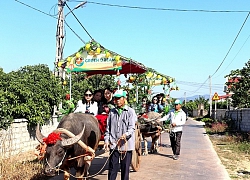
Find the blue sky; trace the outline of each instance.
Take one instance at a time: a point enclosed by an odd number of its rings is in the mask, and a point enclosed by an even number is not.
[[[181,0],[177,1],[163,0],[154,1],[132,0],[121,1],[113,0],[94,0],[85,5],[83,8],[76,9],[74,13],[92,37],[106,48],[142,63],[146,66],[154,69],[161,73],[174,77],[177,85],[181,89],[178,91],[171,91],[171,96],[176,97],[181,97],[188,96],[209,94],[209,80],[201,88],[201,86],[210,75],[214,74],[211,80],[212,84],[212,93],[216,92],[220,95],[224,94],[223,87],[226,80],[224,76],[230,73],[230,70],[241,69],[249,59],[250,53],[250,40],[248,39],[250,34],[250,17],[246,22],[229,54],[226,56],[233,42],[248,14],[247,12],[229,12],[225,13],[219,12],[185,11],[176,11],[181,10],[250,11],[250,1],[246,0],[238,0],[237,2],[230,0],[225,0],[221,1],[215,0],[206,1],[196,0]],[[23,66],[41,64],[47,64],[53,70],[55,58],[56,46],[56,30],[57,20],[49,16],[28,7],[14,0],[0,1],[1,12],[0,21],[1,26],[0,31],[0,66],[7,72],[18,69]],[[19,1],[48,14],[53,15],[57,15],[57,0],[44,1],[40,0],[21,0]],[[83,42],[68,28],[66,27],[65,45],[64,50],[64,58],[77,51],[80,47],[84,46]],[[67,23],[86,43],[90,38],[73,16],[70,13],[66,18]],[[136,8],[121,8],[114,6],[108,6],[98,5],[91,2],[97,2],[115,5],[139,7],[154,8],[177,9],[175,10],[144,10]],[[70,8],[74,8],[80,1],[72,1],[66,1]],[[155,92],[163,92],[162,87],[153,88]],[[216,73],[215,72],[225,57],[225,61]],[[70,11],[65,6],[64,12],[65,14]]]

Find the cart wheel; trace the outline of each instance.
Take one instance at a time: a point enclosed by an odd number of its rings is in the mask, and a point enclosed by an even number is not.
[[[135,150],[133,150],[132,155],[132,157],[131,166],[134,171],[138,171],[140,167],[141,157],[142,150],[141,141],[141,137],[140,130],[138,124],[136,124],[135,135]]]

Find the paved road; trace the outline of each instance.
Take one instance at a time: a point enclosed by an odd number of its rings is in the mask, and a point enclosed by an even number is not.
[[[178,180],[182,179],[189,180],[230,180],[229,176],[225,168],[221,163],[221,162],[212,146],[212,145],[201,123],[190,119],[185,125],[183,131],[181,153],[180,159],[176,161],[171,158],[172,153],[170,145],[168,133],[163,133],[161,137],[161,144],[160,151],[156,154],[150,154],[147,156],[142,156],[141,166],[139,172],[134,172],[131,170],[130,176],[130,180],[151,180],[155,179],[160,180]],[[107,159],[108,154],[106,153],[95,158],[90,169],[90,174],[94,174],[98,172],[101,168]],[[107,164],[102,171],[96,176],[89,179],[98,180],[107,180]],[[55,180],[63,179],[61,173],[60,175],[50,179]],[[120,172],[117,179],[120,180]],[[72,180],[75,178],[71,178]]]

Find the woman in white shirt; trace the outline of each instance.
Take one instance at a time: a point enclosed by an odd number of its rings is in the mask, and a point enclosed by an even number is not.
[[[84,94],[84,95],[83,99],[78,101],[76,109],[74,112],[79,112],[93,114],[94,116],[97,115],[98,111],[98,107],[97,102],[96,103],[93,99],[93,94],[91,90],[89,89],[87,89]]]

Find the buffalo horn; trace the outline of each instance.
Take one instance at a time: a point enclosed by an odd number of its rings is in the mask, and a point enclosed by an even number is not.
[[[42,144],[44,144],[43,139],[45,136],[41,133],[39,124],[38,122],[36,129],[36,137],[38,141]]]
[[[84,124],[83,130],[77,135],[73,137],[71,137],[67,139],[63,139],[61,143],[63,147],[64,146],[69,146],[74,144],[78,142],[82,136],[84,132],[85,128],[85,126]],[[68,131],[67,129],[66,131]],[[59,131],[60,133],[60,130]]]
[[[72,138],[76,137],[75,136],[74,134],[67,130],[63,128],[58,128],[53,132],[58,132],[63,133],[67,135]],[[83,149],[88,150],[88,152],[92,152],[90,153],[95,154],[95,150],[94,150],[90,147],[85,144],[85,143],[80,140],[77,142]],[[85,126],[84,127],[85,129]]]

